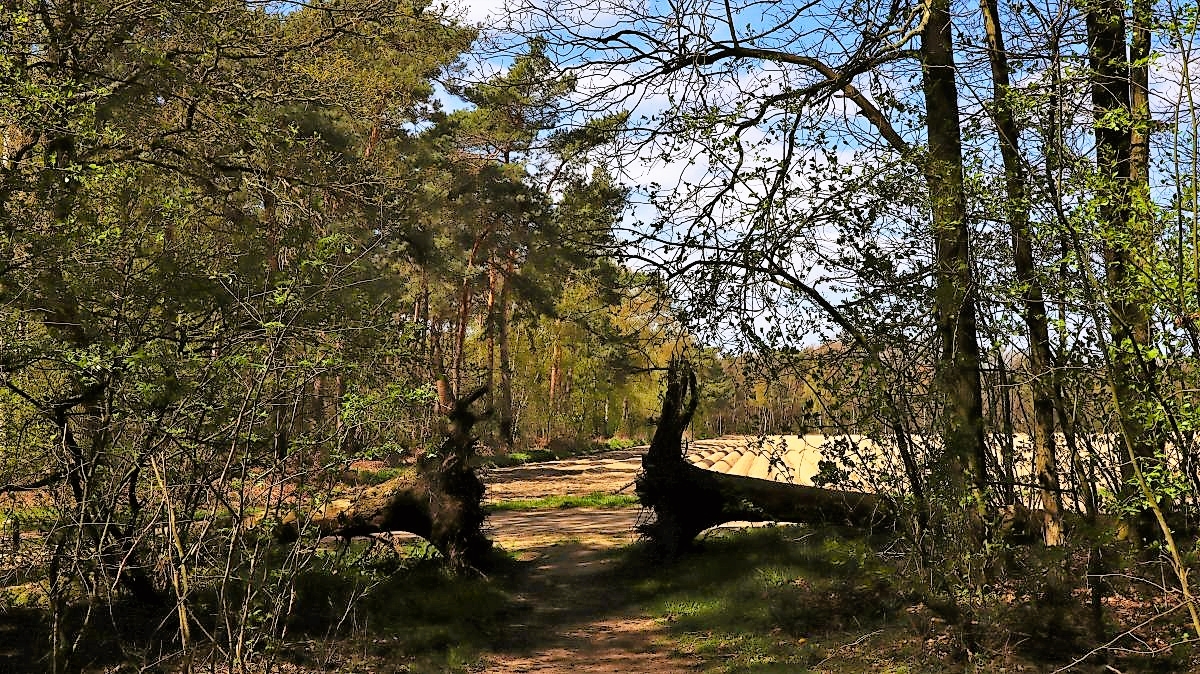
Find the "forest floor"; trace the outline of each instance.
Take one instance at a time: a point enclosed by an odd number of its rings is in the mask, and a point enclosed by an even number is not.
[[[773,563],[781,561],[772,549],[787,545],[801,528],[782,528],[779,540],[761,536],[756,540],[721,537],[742,527],[729,524],[711,538],[707,561],[663,565],[640,555],[635,528],[644,511],[637,507],[494,511],[489,519],[489,536],[515,559],[521,570],[506,581],[519,610],[470,671],[492,674],[527,673],[542,674],[640,672],[954,671],[911,666],[913,642],[921,652],[925,639],[898,637],[893,629],[851,629],[829,642],[833,649],[775,630],[760,629],[772,608],[766,598]],[[631,492],[644,447],[592,456],[484,471],[488,503],[562,495]],[[882,638],[889,641],[888,653],[876,656],[867,641]],[[900,661],[889,659],[899,651]]]
[[[949,672],[1185,672],[1200,664],[1182,633],[1180,612],[1157,605],[1163,601],[1132,582],[1106,598],[1108,636],[1127,629],[1113,658],[1086,656],[1099,643],[1088,627],[1085,588],[1074,583],[1059,600],[1049,600],[1043,570],[1056,564],[1037,545],[1012,548],[1004,577],[974,609],[970,621],[978,632],[974,645],[966,648],[942,611],[931,609],[928,589],[892,536],[875,536],[835,527],[779,526],[744,531],[735,523],[704,535],[699,552],[668,564],[647,558],[637,541],[636,526],[644,513],[639,507],[500,509],[498,505],[556,496],[632,494],[642,447],[587,456],[483,471],[490,506],[489,535],[515,562],[498,580],[513,606],[459,671],[487,673],[709,672],[713,673],[890,672],[941,674]],[[707,468],[771,478],[761,461],[737,458],[748,441],[728,439],[694,446],[690,460]],[[798,462],[790,438],[785,464],[795,481],[809,482],[819,468],[807,454]],[[1154,631],[1145,631],[1147,615],[1159,614]]]
[[[514,598],[525,609],[519,621],[508,625],[502,646],[482,659],[479,671],[501,673],[692,672],[701,665],[697,658],[682,657],[664,646],[668,642],[664,627],[646,614],[622,587],[609,582],[612,568],[619,558],[613,550],[635,542],[639,507],[618,508],[581,508],[494,512],[489,519],[489,533],[496,543],[511,553],[530,570],[513,586]],[[643,448],[486,472],[488,502],[549,496],[631,491]]]
[[[955,556],[941,562],[952,571],[988,563],[994,573],[992,584],[952,605],[930,588],[929,570],[897,532],[870,532],[833,526],[739,527],[736,523],[705,534],[696,551],[670,562],[650,558],[635,532],[644,512],[634,501],[634,481],[640,468],[641,447],[481,471],[490,510],[486,531],[499,549],[483,573],[450,573],[426,542],[407,534],[357,539],[321,547],[299,583],[294,604],[288,608],[287,638],[272,643],[268,656],[277,665],[260,669],[282,673],[339,672],[345,674],[457,672],[461,674],[703,672],[713,674],[880,672],[946,674],[950,672],[1200,672],[1200,642],[1188,634],[1186,615],[1164,574],[1170,569],[1144,555],[1110,544],[1105,559],[1103,625],[1093,625],[1088,590],[1095,577],[1088,560],[1090,540],[1082,537],[1067,548],[1048,550],[1034,545],[1005,546],[992,551],[956,548],[946,539],[944,549]],[[126,615],[116,610],[112,637],[90,641],[86,671],[132,671],[112,668],[127,660],[136,663],[140,647],[150,655],[172,646],[137,635],[158,633],[164,624],[153,611]],[[30,629],[46,630],[45,617],[34,607],[0,610],[0,671],[39,671],[27,663],[45,662],[48,636],[30,639]],[[748,439],[727,439],[696,445],[690,460],[707,468],[767,478],[779,465],[745,457]],[[796,481],[808,481],[821,468],[805,449],[796,450],[789,436],[788,452],[806,451],[799,461],[785,455],[783,464]]]

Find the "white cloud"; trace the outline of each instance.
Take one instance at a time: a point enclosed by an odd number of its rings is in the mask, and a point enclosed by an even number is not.
[[[506,13],[506,0],[455,0],[453,6],[461,10],[463,20],[467,23],[473,25],[489,25]]]

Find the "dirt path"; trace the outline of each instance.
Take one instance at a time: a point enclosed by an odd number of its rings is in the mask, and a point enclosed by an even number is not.
[[[582,544],[600,549],[631,544],[636,541],[636,526],[642,511],[635,507],[620,508],[578,508],[531,511],[499,512],[490,514],[486,531],[493,541],[508,550],[530,550],[567,542]]]
[[[496,468],[480,471],[486,486],[485,501],[491,503],[504,500],[536,498],[553,495],[582,495],[595,492],[632,493],[634,480],[640,467],[641,456],[646,448],[634,448],[589,456],[503,468]]]
[[[663,627],[643,613],[611,575],[613,566],[620,558],[619,548],[634,541],[639,508],[579,508],[573,509],[494,513],[489,519],[490,534],[499,545],[515,553],[528,566],[515,586],[517,600],[525,612],[509,624],[504,646],[483,659],[480,671],[497,674],[534,673],[541,674],[651,672],[672,674],[698,671],[702,662],[672,654]],[[584,494],[600,491],[614,492],[631,483],[639,465],[640,449],[586,458],[490,471],[485,475],[490,500],[537,497],[552,494]]]
[[[584,543],[569,542],[521,551],[530,568],[516,587],[516,600],[525,607],[524,613],[509,624],[504,647],[484,658],[480,671],[497,674],[532,673],[544,674],[640,672],[679,673],[698,671],[701,661],[675,655],[667,642],[665,629],[635,606],[612,576],[612,566],[619,559],[612,549]]]

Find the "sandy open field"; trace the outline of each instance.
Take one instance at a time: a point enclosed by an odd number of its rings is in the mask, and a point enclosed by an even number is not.
[[[689,446],[688,458],[694,465],[717,472],[813,486],[813,478],[820,473],[820,462],[838,457],[847,457],[857,466],[869,466],[877,470],[891,468],[891,452],[882,452],[873,441],[858,435],[830,436],[810,435],[738,436],[696,441]],[[863,481],[859,470],[851,469],[848,476],[851,481]]]
[[[805,485],[815,485],[814,477],[822,473],[821,462],[827,460],[842,480],[828,485],[854,491],[902,491],[906,485],[903,467],[894,443],[878,443],[861,435],[809,435],[735,436],[689,442],[688,459],[706,470]],[[484,471],[488,501],[541,497],[559,494],[631,493],[645,447],[635,447],[626,450]],[[1097,477],[1111,481],[1120,475],[1113,436],[1092,435],[1079,437],[1081,459],[1087,462],[1090,456],[1098,456]],[[1032,474],[1032,443],[1028,435],[1018,434],[1012,438],[1016,480],[1020,497],[1033,504],[1035,479]],[[1060,473],[1067,487],[1073,475],[1068,469],[1066,446],[1060,435],[1058,445]],[[933,440],[915,436],[909,439],[916,454],[928,456]],[[994,437],[990,442],[994,456],[1003,455]]]

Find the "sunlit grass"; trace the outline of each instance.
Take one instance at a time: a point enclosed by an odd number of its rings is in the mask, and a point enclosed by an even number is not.
[[[612,508],[621,508],[637,506],[638,501],[636,496],[628,494],[613,494],[605,492],[594,492],[584,495],[556,495],[532,499],[515,499],[497,502],[488,506],[490,511],[525,511],[563,509],[583,507]]]
[[[903,609],[911,602],[893,568],[881,561],[868,540],[831,531],[786,526],[719,535],[704,542],[701,551],[666,565],[651,560],[631,561],[625,572],[645,611],[666,627],[671,647],[682,655],[700,657],[705,663],[704,671],[713,673],[839,671],[905,671],[921,658],[912,646],[918,643],[907,624],[902,624]],[[860,639],[864,642],[851,648],[846,645]]]

